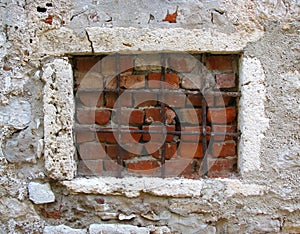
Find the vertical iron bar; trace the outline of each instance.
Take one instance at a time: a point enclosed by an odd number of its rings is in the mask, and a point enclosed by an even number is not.
[[[206,176],[208,171],[207,158],[207,142],[206,135],[207,137],[206,128],[207,123],[206,122],[206,113],[207,115],[206,107],[207,107],[205,98],[205,94],[203,94],[202,99],[202,134],[202,140],[203,158],[203,171]]]
[[[165,83],[164,85],[165,80],[166,68],[166,63],[164,54],[161,54],[162,58],[161,56],[162,65],[161,88],[162,101],[161,106],[162,122],[165,127],[166,122],[166,118],[165,103],[165,96],[164,98],[165,92]],[[165,165],[166,147],[166,139],[163,143],[162,147],[161,164],[162,164],[161,169],[161,177],[164,178],[165,176]],[[163,136],[167,137],[166,132],[167,131],[163,131]]]
[[[115,65],[116,71],[117,77],[116,75],[117,81],[117,100],[116,98],[117,104],[117,112],[116,110],[117,116],[117,138],[118,136],[117,143],[117,155],[118,173],[118,177],[122,177],[122,171],[123,165],[121,153],[122,150],[120,145],[121,141],[121,113],[120,115],[121,109],[121,103],[118,99],[121,94],[120,83],[120,61],[119,63],[120,57],[118,53],[115,56]]]

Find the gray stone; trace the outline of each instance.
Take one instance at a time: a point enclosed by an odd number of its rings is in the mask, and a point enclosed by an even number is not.
[[[50,184],[48,183],[41,184],[41,183],[34,182],[30,182],[28,186],[29,194],[29,199],[32,201],[36,204],[41,204],[50,203],[55,201],[55,196],[51,189]]]
[[[28,126],[31,120],[31,106],[29,102],[22,98],[18,99],[14,98],[13,97],[7,106],[0,106],[0,126],[9,125],[14,128],[19,130],[23,129],[27,126]]]
[[[139,227],[131,225],[115,224],[91,224],[89,230],[89,234],[150,234],[150,230],[144,227]]]
[[[57,226],[46,226],[44,229],[43,234],[87,234],[87,230],[83,229],[74,229],[68,226],[64,225],[61,225]]]

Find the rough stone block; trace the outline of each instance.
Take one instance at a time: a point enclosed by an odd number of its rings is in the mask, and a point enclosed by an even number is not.
[[[50,203],[55,201],[55,196],[51,189],[50,184],[48,183],[43,184],[35,182],[30,182],[28,186],[29,198],[32,201],[36,204],[43,204]]]
[[[139,227],[131,225],[119,224],[91,224],[89,230],[89,234],[132,234],[150,234],[150,230],[144,227]]]
[[[87,234],[87,230],[85,229],[75,229],[65,225],[59,225],[57,226],[46,226],[44,229],[43,234]]]

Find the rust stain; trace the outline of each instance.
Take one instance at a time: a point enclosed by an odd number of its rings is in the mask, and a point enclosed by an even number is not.
[[[46,23],[52,25],[53,17],[53,15],[49,15],[45,20],[42,20]]]
[[[60,219],[62,215],[62,211],[61,210],[63,206],[64,205],[60,205],[59,209],[55,209],[51,211],[47,210],[43,208],[41,210],[42,214],[41,212],[42,216],[43,216],[47,218],[58,219]]]
[[[163,18],[163,21],[166,21],[170,23],[176,23],[176,19],[178,15],[178,5],[176,9],[176,10],[173,14],[169,14],[169,10],[168,9],[167,14],[164,20]]]

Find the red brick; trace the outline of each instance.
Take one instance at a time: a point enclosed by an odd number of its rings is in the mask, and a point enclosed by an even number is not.
[[[215,99],[215,106],[218,107],[223,107],[228,106],[231,102],[232,104],[233,98],[234,97],[226,96],[219,95],[221,96],[216,96]]]
[[[178,177],[183,174],[190,174],[194,172],[194,162],[188,159],[172,159],[167,161],[166,161],[164,165],[165,169],[165,176],[168,177]]]
[[[143,123],[144,119],[144,114],[142,110],[136,109],[120,109],[120,110],[115,112],[115,116],[113,117],[113,121],[116,123],[118,123],[118,119],[119,119],[121,124],[128,125],[139,125]],[[121,116],[118,116],[119,115]]]
[[[177,72],[186,72],[188,73],[194,71],[197,66],[197,60],[193,57],[189,55],[184,55],[180,54],[176,55],[175,54],[171,56],[168,61],[168,67],[172,69]]]
[[[185,142],[180,142],[179,147],[179,153],[182,157],[187,158],[191,158],[189,159],[196,158],[201,158],[203,157],[202,144],[203,143]]]
[[[206,103],[206,105],[209,107],[214,107],[215,103],[214,102],[215,97],[213,96],[207,96],[205,97]]]
[[[109,56],[105,56],[102,60],[101,58],[101,73],[104,75],[117,75],[116,64],[116,56],[114,55],[107,55]]]
[[[194,160],[193,159],[180,175],[181,177],[191,179],[199,179],[199,173],[197,170],[196,172],[197,168],[197,163],[198,159],[197,161]]]
[[[95,160],[102,159],[106,157],[106,153],[104,147],[98,142],[89,142],[81,144],[80,143],[79,150],[79,154],[81,159],[84,160]]]
[[[76,58],[76,69],[80,72],[88,72],[98,61],[99,63],[99,58],[95,57],[78,57],[80,58]],[[97,67],[94,68],[97,69]]]
[[[234,125],[213,125],[212,128],[214,132],[228,133],[232,133],[236,132],[236,126]],[[216,136],[215,135],[214,140],[217,141],[232,140],[233,138],[232,136],[228,136],[222,135],[224,136],[220,135],[222,136]]]
[[[234,56],[228,55],[223,55],[221,56],[211,56],[207,57],[206,61],[206,65],[208,69],[212,70],[227,71],[231,71],[233,70],[233,66]]]
[[[146,90],[143,92],[135,93],[133,96],[134,103],[134,107],[140,107],[151,106],[155,106],[157,103],[157,94],[155,93],[150,92]]]
[[[212,178],[216,178],[219,177],[224,178],[229,177],[235,173],[237,169],[237,158],[235,157],[231,157],[233,158],[228,158],[212,159],[208,159],[208,176]]]
[[[166,145],[165,154],[166,152],[165,158],[168,160],[176,156],[177,148],[177,143],[175,142],[171,143],[166,143],[165,147]]]
[[[126,128],[122,127],[120,130],[120,139],[122,143],[135,143],[139,141],[142,135],[141,133],[134,133],[126,132],[122,132],[122,130],[138,130],[138,128],[136,127],[132,127]],[[106,133],[97,132],[98,141],[108,143],[113,143],[111,144],[117,143],[118,133],[116,132],[104,132]],[[105,128],[103,129],[112,130],[111,128],[110,128]],[[114,130],[116,131],[116,127]]]
[[[210,108],[208,109],[207,118],[209,122],[214,123],[219,123],[223,124],[226,123],[230,123],[235,120],[236,116],[236,108],[234,107],[228,107],[224,108]]]
[[[122,169],[122,166],[118,165],[116,161],[114,160],[103,160],[103,166],[105,171],[110,172],[116,172],[120,169]]]
[[[236,146],[235,142],[230,141],[228,142],[214,142],[213,144],[212,155],[215,157],[221,157],[232,156],[236,155]]]
[[[103,170],[103,161],[101,160],[87,160],[83,161],[81,159],[78,163],[78,174],[81,175],[98,175],[102,174]]]
[[[162,143],[152,142],[148,142],[144,144],[144,146],[148,154],[153,156],[155,158],[159,158],[160,156],[161,150],[160,150],[162,146]]]
[[[231,88],[236,87],[236,85],[235,81],[236,77],[234,73],[229,73],[231,74],[217,74],[216,77],[216,84],[215,88]]]
[[[103,89],[103,76],[99,73],[93,72],[89,72],[84,75],[79,75],[81,76],[77,78],[76,83],[78,85],[78,89],[81,90],[96,90]]]
[[[164,99],[165,100],[164,103],[169,106],[174,107],[185,107],[186,97],[186,95],[182,93],[165,93],[163,98],[162,96],[160,99],[160,100]]]
[[[105,88],[108,89],[116,89],[117,87],[117,77],[113,76],[115,75],[109,75],[111,76],[107,76],[104,78],[105,82]]]
[[[144,133],[143,136],[143,141],[160,142],[164,141],[163,140],[163,134],[155,133],[151,133],[151,137],[149,133]],[[163,126],[161,125],[151,125],[149,126],[143,126],[143,128],[141,129],[146,130],[161,131],[163,130]],[[174,136],[175,135],[169,134],[168,133],[165,140],[166,142],[170,142],[173,140]],[[175,125],[167,125],[169,126],[165,126],[167,131],[175,131]]]
[[[90,110],[92,109],[87,110],[81,109],[77,109],[77,121],[81,124],[92,124],[96,123],[102,125],[107,124],[110,118],[110,111],[106,110]]]
[[[202,135],[189,135],[182,134],[181,136],[181,140],[184,141],[190,141],[194,142],[201,141],[202,139]],[[188,126],[186,127],[182,127],[182,132],[200,132],[198,133],[202,132],[202,126]],[[210,132],[211,130],[210,126],[207,126],[206,128],[206,132]],[[206,139],[208,140],[210,139],[210,135],[207,135]]]
[[[127,167],[129,172],[136,172],[146,174],[153,174],[159,167],[159,165],[157,161],[149,160],[142,160],[144,161],[139,161],[135,162],[127,163]]]
[[[152,123],[156,121],[160,122],[162,121],[161,108],[148,108],[146,109],[145,110],[145,122],[148,123]]]
[[[202,98],[201,94],[188,94],[187,97],[187,106],[202,106]]]
[[[152,53],[154,54],[137,54],[135,57],[135,65],[134,69],[137,71],[149,71],[147,70],[156,71],[161,71],[161,65],[162,67],[161,59],[161,55],[157,53]]]
[[[140,133],[130,133],[122,132],[120,133],[121,135],[121,142],[124,143],[135,143],[140,141],[142,134]],[[132,130],[139,130],[139,128],[135,127],[130,127],[127,129]]]
[[[154,89],[152,88],[157,88],[157,89],[161,88],[161,84],[162,74],[160,73],[150,73],[148,76],[148,87]]]
[[[104,132],[106,133],[101,132],[97,132],[97,137],[100,142],[113,143],[117,143],[117,141],[115,137],[113,132]],[[104,128],[104,130],[113,130],[110,128]]]
[[[114,108],[114,104],[115,105],[117,100],[121,102],[120,105],[122,107],[131,107],[132,105],[132,95],[133,94],[127,92],[123,93],[119,99],[118,98],[118,94],[114,93],[107,93],[105,94],[106,106],[108,108]]]
[[[182,109],[178,110],[178,115],[180,123],[198,124],[202,122],[202,109],[194,108],[188,108],[186,109]]]
[[[166,124],[172,125],[170,124],[175,124],[176,113],[171,108],[165,107],[165,114]]]
[[[104,105],[104,98],[103,93],[99,92],[78,92],[77,95],[79,98],[82,104],[88,107],[103,107]]]
[[[126,147],[128,147],[128,151],[121,147],[120,148],[120,155],[122,160],[126,160],[134,158],[140,156],[142,152],[143,148],[143,146],[141,146],[134,144],[126,144]],[[107,155],[112,159],[117,159],[118,151],[118,145],[116,144],[108,144],[105,146]],[[135,152],[137,153],[139,154],[135,154]],[[132,149],[134,150],[131,150]]]
[[[192,90],[201,90],[202,88],[202,77],[198,75],[200,74],[196,74],[186,73],[188,74],[184,74],[182,79],[181,86],[182,88]]]
[[[94,141],[95,139],[95,133],[91,131],[87,132],[76,132],[76,142],[79,143]]]
[[[149,155],[150,153],[154,158],[158,159],[161,158],[162,152],[162,148],[163,148],[161,143],[155,143],[149,142],[145,144],[145,147]],[[175,142],[171,143],[166,143],[165,146],[165,159],[169,160],[170,159],[175,156],[176,156],[177,148],[177,143]]]
[[[145,86],[145,76],[143,75],[128,75],[124,76],[121,76],[120,79],[120,86],[123,88],[130,89],[128,88],[133,89],[144,88]]]
[[[177,89],[179,88],[179,84],[180,80],[177,74],[172,73],[169,73],[165,74],[165,83],[167,83],[163,85],[165,85],[165,88],[170,89]]]
[[[133,58],[135,58],[131,55],[124,55],[126,56],[121,56],[120,59],[120,72],[122,73],[127,72],[125,73],[132,72],[133,70],[133,66],[134,68],[133,62]]]
[[[99,124],[100,125],[104,125],[108,123],[110,119],[110,116],[111,114],[109,110],[96,110],[95,113],[95,123]]]
[[[178,89],[180,80],[177,74],[171,73],[169,73],[165,74],[165,79],[163,83],[162,79],[162,74],[160,73],[150,73],[148,76],[148,87],[151,88],[161,88],[162,86],[162,84],[164,84],[164,87],[168,89]]]

